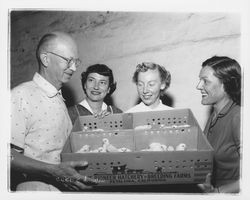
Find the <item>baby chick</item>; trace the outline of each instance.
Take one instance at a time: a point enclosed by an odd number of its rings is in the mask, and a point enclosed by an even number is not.
[[[90,146],[88,145],[84,145],[81,149],[76,152],[77,153],[85,153],[90,152]]]
[[[180,144],[176,146],[176,151],[185,151],[186,149],[186,144],[182,143],[180,143]]]
[[[118,152],[118,149],[111,144],[110,144],[108,139],[107,138],[103,138],[103,149],[105,149],[107,153],[108,152]]]
[[[141,126],[137,126],[133,129],[136,130],[147,130],[152,128],[152,126],[150,125],[139,125]]]
[[[168,146],[167,151],[174,151],[174,147],[172,146]]]
[[[149,146],[149,150],[152,151],[167,151],[167,146],[163,144],[157,143],[151,143]]]

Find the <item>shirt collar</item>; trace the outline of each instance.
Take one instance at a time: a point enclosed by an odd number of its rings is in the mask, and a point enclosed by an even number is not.
[[[235,103],[230,99],[229,101],[223,108],[218,115],[218,117],[222,117],[226,115],[231,109],[231,108]]]
[[[58,91],[54,86],[45,79],[38,73],[36,72],[34,75],[33,80],[46,94],[47,96],[51,98],[59,94],[60,96],[61,94],[61,90]]]
[[[91,108],[86,99],[83,100],[83,101],[79,103],[81,105],[87,109],[93,114],[94,114]],[[107,110],[107,105],[104,101],[102,105],[102,110]]]
[[[159,104],[153,109],[149,106],[145,105],[143,101],[141,101],[140,105],[145,107],[149,109],[147,110],[156,110],[157,109],[163,105],[161,100],[159,100]]]

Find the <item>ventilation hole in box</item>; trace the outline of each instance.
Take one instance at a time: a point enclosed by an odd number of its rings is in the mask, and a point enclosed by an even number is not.
[[[179,168],[179,166],[177,165],[174,167]]]
[[[96,163],[97,167],[99,164],[100,163]]]
[[[162,159],[162,163],[165,163],[164,159],[163,161]]]
[[[171,159],[170,161],[169,159],[169,163],[172,163]]]
[[[112,124],[112,121],[110,121],[110,124]]]
[[[200,162],[200,159],[197,159],[197,162]]]
[[[185,132],[185,129],[181,129],[181,132]]]
[[[107,163],[103,163],[103,165],[107,165]]]
[[[95,125],[98,123],[94,122],[94,126]]]
[[[154,117],[152,120],[153,121],[155,121]]]
[[[121,164],[118,160],[117,164]]]
[[[193,162],[192,158],[190,161],[191,162]]]
[[[99,170],[102,168],[98,167],[95,169]]]
[[[113,165],[115,163],[111,162],[110,161],[110,165]]]
[[[118,135],[117,131],[116,133],[115,131],[114,135]]]
[[[119,126],[115,125],[116,128]]]
[[[110,125],[110,128],[112,128],[112,125]]]
[[[160,123],[162,122],[158,122],[158,125],[162,124]]]

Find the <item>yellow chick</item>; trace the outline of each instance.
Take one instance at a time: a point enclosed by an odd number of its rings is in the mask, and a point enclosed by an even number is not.
[[[84,145],[81,149],[76,152],[77,153],[85,153],[90,152],[90,146],[88,145]]]
[[[110,144],[108,139],[106,138],[104,138],[103,141],[103,149],[107,151],[105,152],[118,152],[118,149],[111,144]]]
[[[174,147],[172,146],[168,146],[167,151],[174,151]]]
[[[176,151],[185,151],[186,149],[186,144],[182,143],[180,143],[180,144],[176,146]]]
[[[162,151],[163,150],[160,143],[151,143],[149,146],[150,151]]]

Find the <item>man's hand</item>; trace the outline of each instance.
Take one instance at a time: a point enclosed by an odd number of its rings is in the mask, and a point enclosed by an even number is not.
[[[80,168],[84,169],[87,167],[88,163],[85,161],[72,161],[70,162],[63,162],[57,165],[54,165],[51,172],[53,177],[54,177],[57,182],[65,187],[69,190],[82,190],[91,189],[93,185],[97,185],[98,184],[98,180],[92,179],[86,176],[84,176],[80,174],[76,171],[76,168]]]

